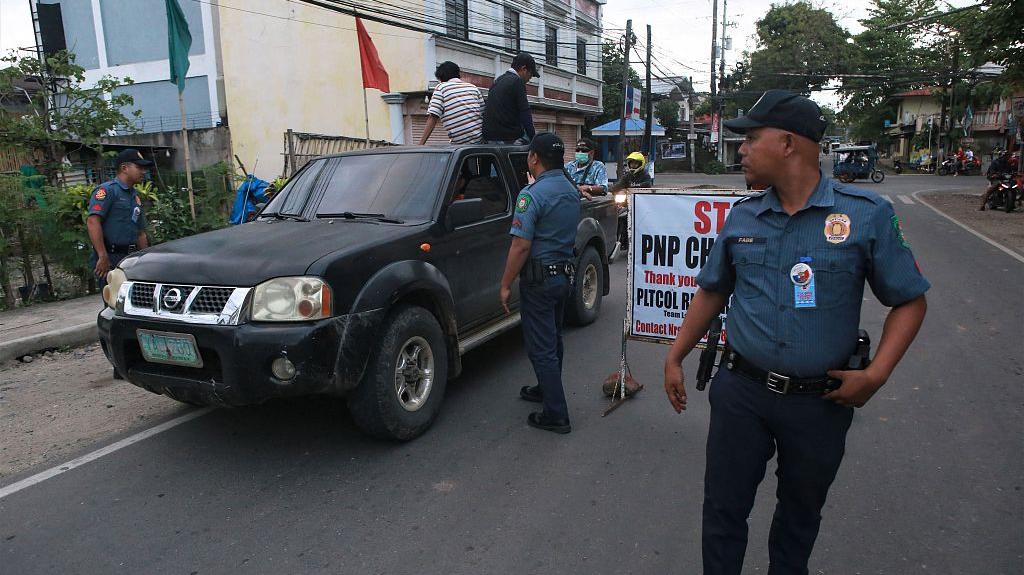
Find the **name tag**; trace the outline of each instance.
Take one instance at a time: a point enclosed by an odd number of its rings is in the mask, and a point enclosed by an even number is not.
[[[762,237],[751,237],[748,236],[744,237],[733,237],[729,238],[728,243],[737,244],[762,244],[766,243],[766,238]]]

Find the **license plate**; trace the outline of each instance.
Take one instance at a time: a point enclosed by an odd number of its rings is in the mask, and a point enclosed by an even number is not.
[[[196,367],[203,367],[203,362],[198,350],[194,336],[187,334],[182,334],[144,330],[137,330],[137,336],[143,356],[149,362]]]

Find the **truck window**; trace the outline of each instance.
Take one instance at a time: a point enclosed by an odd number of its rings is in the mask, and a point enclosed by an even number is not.
[[[512,153],[508,155],[511,163],[518,187],[516,191],[517,193],[527,186],[529,184],[528,177],[528,169],[527,158],[528,154],[524,152]]]
[[[431,153],[381,153],[375,154],[345,156],[328,160],[329,164],[325,170],[329,177],[323,196],[317,208],[317,214],[336,214],[345,212],[382,214],[388,217],[412,221],[426,221],[431,217],[449,156],[445,154]]]
[[[290,215],[297,215],[301,214],[311,192],[313,182],[323,166],[323,161],[315,161],[310,162],[291,178],[278,194],[273,198],[262,215],[271,215],[279,213]]]
[[[485,219],[506,214],[509,206],[509,195],[498,165],[496,156],[488,154],[480,154],[464,158],[456,179],[453,192],[453,200],[478,198],[483,200],[483,211]]]

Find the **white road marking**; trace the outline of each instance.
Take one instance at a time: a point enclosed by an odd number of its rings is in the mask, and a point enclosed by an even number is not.
[[[914,202],[908,196],[904,195],[898,195],[897,197],[905,204],[913,204]]]
[[[188,413],[128,437],[102,448],[46,470],[0,489],[0,499],[59,475],[148,438],[211,412],[214,407],[205,407]]]
[[[882,194],[881,196],[883,199],[891,204],[893,203],[893,201],[890,196]]]
[[[937,213],[939,215],[943,217],[994,247],[1002,251],[1022,263],[1024,263],[1024,256],[997,242],[987,237],[963,223],[944,213],[930,204],[919,196],[919,194],[936,190],[920,190],[912,194],[914,198]]]

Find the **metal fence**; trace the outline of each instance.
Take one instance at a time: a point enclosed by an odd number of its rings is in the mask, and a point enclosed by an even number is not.
[[[138,133],[173,132],[182,130],[182,120],[180,115],[170,115],[168,116],[156,116],[128,117],[128,126],[116,129],[116,135],[127,135]],[[215,127],[221,125],[222,121],[218,112],[198,112],[186,114],[185,118],[187,129],[191,130]]]
[[[285,176],[289,177],[305,165],[310,160],[318,157],[350,151],[390,146],[395,145],[389,142],[373,140],[368,141],[364,138],[355,138],[344,136],[335,136],[298,132],[289,130],[284,133],[283,154],[285,158]]]

